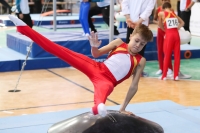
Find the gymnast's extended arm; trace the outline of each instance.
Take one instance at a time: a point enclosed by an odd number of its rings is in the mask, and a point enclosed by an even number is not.
[[[130,101],[136,93],[138,89],[138,85],[141,74],[144,68],[146,63],[146,59],[145,58],[141,58],[141,59],[134,73],[133,74],[132,82],[127,93],[124,101],[122,105],[121,104],[120,112],[125,114],[129,114],[130,115],[134,113],[125,110]]]

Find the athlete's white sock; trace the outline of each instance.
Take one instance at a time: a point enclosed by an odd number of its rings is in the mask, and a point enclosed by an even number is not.
[[[11,21],[17,26],[27,26],[27,24],[22,21],[22,20],[17,17],[13,15],[10,15],[8,16]]]

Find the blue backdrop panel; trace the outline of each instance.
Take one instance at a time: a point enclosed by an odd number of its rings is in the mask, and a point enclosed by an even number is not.
[[[153,41],[147,43],[145,51],[146,52],[152,51],[150,52],[155,51],[156,53],[157,49],[156,42],[156,37],[154,35]]]
[[[200,58],[200,49],[196,50],[182,50],[181,53],[181,59],[185,59],[196,58]]]
[[[157,51],[145,51],[145,54],[144,55],[146,60],[148,61],[157,60]]]
[[[69,20],[61,20],[57,19],[56,24],[59,25],[67,25],[80,24],[80,22],[81,21],[73,19]],[[39,20],[35,19],[35,21],[33,18],[33,24],[37,26],[38,24],[41,25],[53,25],[53,19],[51,18],[50,20],[45,20],[41,19]],[[104,22],[102,17],[98,18],[93,18],[94,22],[95,23],[99,23],[101,24],[106,23]],[[78,19],[78,17],[76,18]]]

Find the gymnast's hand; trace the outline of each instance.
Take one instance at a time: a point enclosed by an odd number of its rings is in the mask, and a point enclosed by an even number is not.
[[[135,116],[135,114],[131,113],[133,112],[122,110],[120,110],[120,113],[128,115],[132,115]]]
[[[97,49],[100,45],[101,43],[101,39],[99,42],[98,38],[98,34],[93,32],[93,30],[90,34],[90,36],[88,36],[89,41],[91,46],[93,47],[97,47]]]

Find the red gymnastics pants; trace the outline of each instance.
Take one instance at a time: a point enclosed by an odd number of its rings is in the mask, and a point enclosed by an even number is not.
[[[103,63],[97,62],[91,59],[84,55],[75,52],[59,45],[52,42],[40,34],[33,30],[27,26],[17,26],[17,30],[31,39],[40,46],[46,51],[58,57],[69,64],[82,72],[87,75],[92,82],[94,86],[94,105],[92,108],[94,115],[98,114],[97,107],[100,103],[105,103],[107,98],[113,90],[113,89],[116,84],[116,80],[105,65]]]
[[[167,29],[165,34],[164,47],[164,65],[162,79],[166,77],[169,64],[171,61],[172,52],[174,52],[174,80],[178,74],[180,67],[180,39],[179,34],[177,28],[172,28],[174,29]]]
[[[163,68],[164,54],[164,48],[163,50],[164,41],[165,33],[162,29],[158,28],[157,35],[157,51],[158,57],[159,69],[162,70],[163,73]],[[170,60],[169,64],[169,68],[172,70],[173,70],[172,67],[172,63]]]

